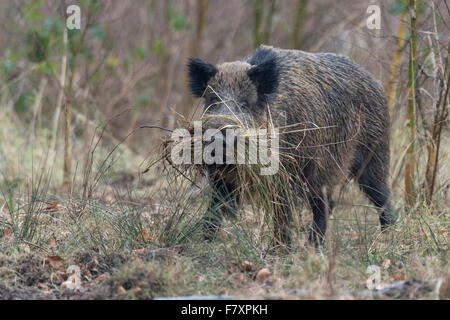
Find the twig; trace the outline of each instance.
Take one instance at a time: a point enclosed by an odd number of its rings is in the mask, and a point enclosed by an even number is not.
[[[42,250],[46,252],[48,254],[50,254],[50,251],[49,251],[45,248],[36,244],[33,243],[26,240],[22,239],[22,243],[23,242],[26,244]]]

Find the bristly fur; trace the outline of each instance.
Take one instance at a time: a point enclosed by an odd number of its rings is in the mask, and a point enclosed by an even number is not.
[[[252,81],[257,85],[258,93],[260,95],[269,94],[273,93],[277,90],[278,84],[278,71],[276,58],[272,57],[258,65],[253,67],[247,71],[247,74]]]
[[[214,67],[199,60],[191,60],[190,73],[192,92],[199,97],[208,84],[221,99],[214,99],[213,95],[206,95],[203,128],[218,129],[236,125],[245,128],[280,128],[280,172],[272,178],[277,182],[263,189],[263,198],[268,200],[263,208],[274,215],[274,233],[278,242],[289,244],[288,224],[293,206],[289,202],[291,197],[302,198],[310,205],[313,212],[313,224],[310,236],[312,244],[322,243],[326,233],[328,217],[333,207],[332,193],[337,185],[350,179],[357,181],[361,189],[378,209],[381,226],[385,228],[395,223],[396,217],[390,200],[389,175],[389,144],[390,124],[389,113],[383,89],[367,71],[347,58],[330,53],[312,53],[261,46],[252,57],[239,61],[223,63],[217,66],[218,72],[214,74]],[[244,193],[242,189],[249,185],[261,185],[259,181],[242,174],[246,166],[222,165],[209,165],[208,176],[214,192],[205,218],[206,237],[213,237],[220,226],[224,204],[236,211]]]
[[[218,70],[215,66],[197,58],[190,58],[188,65],[189,79],[190,90],[193,95],[200,98],[203,94],[207,86],[209,80],[216,74]]]

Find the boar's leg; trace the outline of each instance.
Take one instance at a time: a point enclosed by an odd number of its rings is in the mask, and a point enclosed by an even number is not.
[[[382,230],[396,222],[396,216],[393,212],[389,199],[390,199],[390,190],[388,185],[389,165],[389,141],[385,139],[380,139],[379,145],[371,146],[370,150],[364,147],[360,148],[356,153],[353,162],[351,170],[352,174],[357,180],[361,189],[369,199],[378,209],[380,216],[380,222]]]
[[[216,179],[212,184],[213,191],[212,192],[212,197],[208,209],[203,218],[203,225],[205,240],[213,240],[215,237],[221,225],[224,214],[234,217],[236,214],[238,205],[239,197],[233,185],[225,182],[223,179]]]
[[[328,217],[331,213],[334,206],[334,202],[329,194],[324,197],[320,196],[316,193],[312,193],[308,198],[309,203],[313,214],[313,224],[311,232],[309,238],[309,242],[315,246],[319,246],[323,244],[325,237],[327,227],[327,223]],[[327,200],[323,201],[325,197]]]
[[[332,213],[335,206],[335,204],[334,200],[333,200],[331,195],[329,193],[328,198],[328,211],[329,209],[328,215],[330,216]]]
[[[292,214],[291,210],[287,196],[282,196],[278,197],[274,197],[273,201],[274,205],[274,235],[276,242],[280,245],[285,245],[289,250],[291,246],[291,240],[289,230],[289,223],[292,219]]]
[[[372,203],[377,207],[380,214],[380,222],[382,230],[396,222],[396,217],[393,211],[389,200],[390,196],[390,190],[387,181],[387,164],[383,164],[382,160],[378,157],[374,156],[363,170],[361,175],[358,180],[360,188],[367,196]]]

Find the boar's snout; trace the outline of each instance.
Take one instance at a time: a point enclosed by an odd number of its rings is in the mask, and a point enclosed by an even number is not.
[[[226,159],[226,152],[230,150],[234,153],[236,150],[238,141],[239,133],[236,124],[229,122],[225,122],[221,119],[214,119],[209,119],[203,123],[203,142],[205,147],[209,145],[214,144],[215,148],[210,155],[214,157],[219,148],[223,155],[223,163],[227,164]]]

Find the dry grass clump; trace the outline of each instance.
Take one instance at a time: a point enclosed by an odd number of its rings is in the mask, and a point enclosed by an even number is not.
[[[263,124],[244,123],[235,116],[211,115],[204,113],[197,123],[178,114],[179,129],[189,133],[189,137],[181,139],[175,138],[171,135],[166,136],[161,143],[160,156],[148,166],[147,170],[157,163],[162,162],[165,169],[171,171],[200,188],[205,188],[205,184],[199,185],[200,180],[208,175],[207,164],[203,161],[199,163],[193,163],[196,157],[202,159],[203,151],[197,147],[204,147],[208,144],[204,140],[203,131],[196,132],[195,125],[199,123],[204,123],[211,119],[224,123],[216,130],[237,129],[239,134],[239,141],[235,146],[233,157],[235,161],[230,165],[216,165],[214,173],[215,178],[222,176],[225,180],[232,179],[233,183],[237,188],[234,192],[239,194],[247,209],[258,216],[256,224],[260,226],[259,235],[264,234],[262,229],[273,228],[273,222],[283,213],[283,203],[287,202],[294,215],[296,231],[304,230],[299,216],[297,194],[304,191],[305,186],[297,186],[301,172],[297,172],[298,168],[296,156],[288,151],[297,146],[291,146],[287,139],[289,135],[308,131],[326,129],[318,127],[296,129],[305,124],[299,123],[278,127],[274,125],[268,106],[267,119]],[[260,174],[272,164],[262,163],[257,148],[263,142],[268,148],[268,158],[279,162],[276,174]],[[171,155],[181,150],[188,150],[191,154],[187,156],[191,163],[175,164]],[[257,163],[249,163],[249,159],[256,159]],[[241,150],[244,154],[237,155],[237,150]],[[287,148],[278,148],[281,146],[290,146]],[[266,130],[261,134],[258,130]],[[275,145],[274,139],[279,140]],[[242,159],[248,161],[243,164]],[[256,136],[259,140],[255,141]]]

